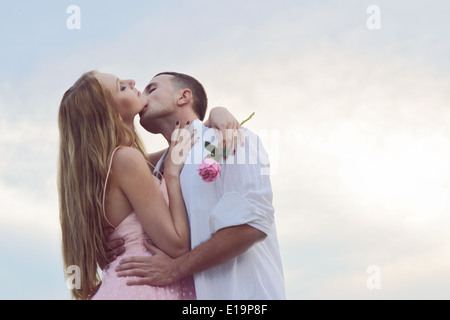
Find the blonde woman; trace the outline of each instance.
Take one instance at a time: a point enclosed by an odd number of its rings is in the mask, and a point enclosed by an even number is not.
[[[82,75],[64,95],[61,102],[58,118],[60,141],[58,179],[64,267],[75,265],[81,269],[81,287],[72,289],[72,297],[76,299],[196,299],[192,276],[165,287],[139,286],[126,286],[127,279],[118,277],[114,270],[117,260],[109,264],[104,248],[106,227],[114,227],[114,232],[109,239],[120,238],[125,241],[126,255],[151,255],[142,244],[148,237],[153,243],[174,258],[190,250],[189,226],[180,186],[179,175],[184,163],[174,164],[171,156],[166,157],[164,174],[161,180],[151,174],[152,163],[161,156],[162,152],[146,155],[143,145],[134,127],[134,119],[147,105],[147,98],[138,91],[133,80],[121,80],[113,75],[92,71]],[[192,134],[186,134],[180,142],[177,135],[169,148],[169,153],[185,144],[193,145]],[[217,120],[224,124],[223,118],[235,120],[226,110],[217,112]],[[184,124],[174,123],[175,128],[182,128]],[[98,268],[103,269],[101,279]],[[179,154],[184,162],[186,155]],[[210,119],[214,127],[215,119]]]

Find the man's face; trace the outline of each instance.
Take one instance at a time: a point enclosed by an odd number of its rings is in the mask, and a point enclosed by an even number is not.
[[[149,131],[152,132],[151,128],[155,126],[155,121],[161,121],[163,117],[172,114],[176,109],[176,93],[171,80],[172,76],[170,75],[160,75],[155,77],[154,77],[146,87],[143,93],[147,99],[148,103],[146,107],[139,113],[140,117],[140,124]]]

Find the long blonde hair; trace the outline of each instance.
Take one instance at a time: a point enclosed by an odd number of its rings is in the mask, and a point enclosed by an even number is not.
[[[65,271],[71,265],[79,266],[81,273],[80,289],[71,289],[73,299],[89,299],[94,295],[101,280],[98,270],[107,264],[104,246],[105,237],[104,230],[106,226],[103,214],[103,203],[102,199],[109,162],[113,150],[118,146],[133,146],[145,154],[143,144],[136,131],[132,132],[120,119],[115,107],[112,97],[108,90],[103,89],[96,77],[97,71],[91,71],[82,75],[71,88],[66,91],[61,101],[58,118],[60,137],[60,143],[58,165],[58,186],[60,219],[62,234],[62,251]]]

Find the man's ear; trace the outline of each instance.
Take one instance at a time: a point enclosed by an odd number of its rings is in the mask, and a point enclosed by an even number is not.
[[[188,89],[184,89],[181,93],[181,94],[177,100],[178,107],[184,105],[188,103],[192,100],[192,94],[191,90]]]

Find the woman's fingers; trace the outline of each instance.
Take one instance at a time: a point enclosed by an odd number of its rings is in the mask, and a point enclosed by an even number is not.
[[[223,136],[223,144],[226,148],[227,152],[226,154],[229,154],[234,155],[236,150],[238,146],[238,142],[240,142],[240,146],[244,148],[245,142],[245,133],[243,129],[239,127],[237,128],[231,129],[227,129],[225,134]]]
[[[215,134],[219,141],[218,146],[219,149],[225,149],[224,156],[229,155],[234,155],[239,143],[241,148],[245,146],[245,132],[237,121],[225,123],[227,125],[218,130],[214,128]],[[189,122],[184,123],[177,121],[172,135],[171,146],[172,148],[176,147],[179,151],[177,155],[181,157],[187,153],[190,149],[200,138],[194,138],[194,137],[198,130],[193,130],[189,131],[190,126],[193,124]]]
[[[170,146],[173,147],[175,145],[178,140],[179,133],[180,129],[180,123],[178,120],[175,125],[175,127],[172,133],[171,138]]]
[[[238,132],[240,139],[241,147],[244,147],[245,145],[245,133],[243,129],[241,127],[240,129],[239,127]]]
[[[191,125],[193,125],[189,121],[185,123],[181,123],[177,120],[174,131],[172,134],[170,148],[171,146],[174,156],[178,158],[176,163],[183,163],[189,151],[192,147],[200,138],[194,138],[195,134],[198,133],[196,129],[189,131]]]

